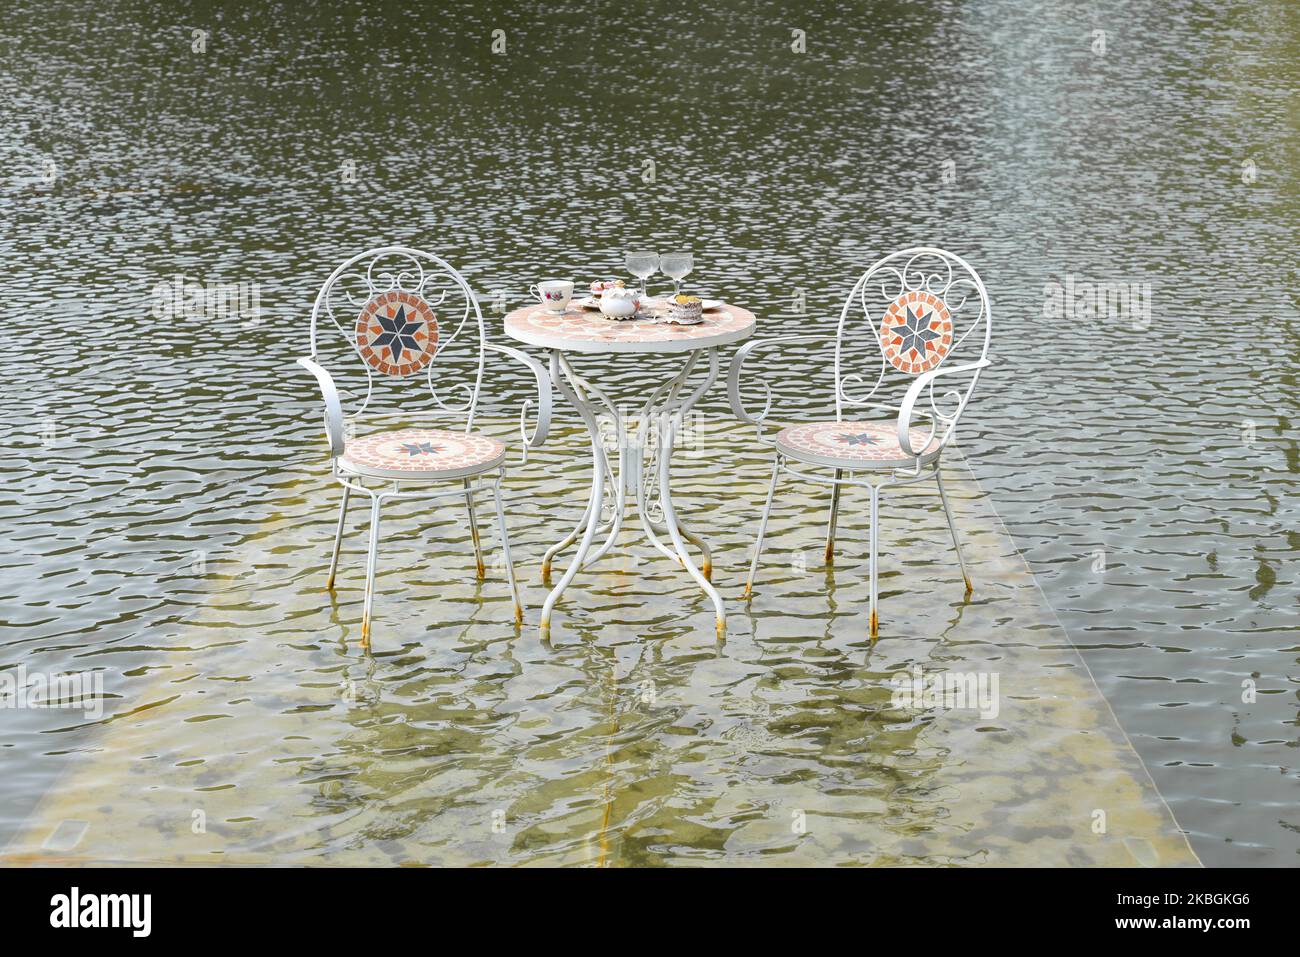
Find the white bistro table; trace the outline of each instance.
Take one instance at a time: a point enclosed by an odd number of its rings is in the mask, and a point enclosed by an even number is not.
[[[542,637],[548,637],[553,607],[580,570],[601,559],[615,545],[629,502],[634,500],[646,538],[663,555],[681,564],[709,597],[715,606],[718,638],[726,634],[723,602],[712,584],[711,553],[705,541],[687,529],[677,515],[671,495],[670,460],[680,421],[716,381],[719,370],[718,347],[748,338],[755,329],[755,318],[750,311],[725,303],[719,309],[706,312],[701,324],[678,326],[647,319],[614,320],[573,305],[563,314],[548,312],[539,303],[513,311],[505,317],[505,333],[516,340],[548,351],[552,379],[562,394],[577,409],[591,437],[593,477],[590,497],[579,525],[544,554],[543,581],[549,585],[551,564],[556,555],[577,541],[577,551],[544,603],[540,626]],[[574,368],[571,358],[576,354],[626,354],[626,362],[645,368],[639,357],[654,353],[671,353],[686,356],[678,372],[660,384],[650,384],[632,436],[616,402]],[[611,464],[599,418],[604,412],[612,417],[618,440],[617,462]],[[687,388],[687,383],[703,355],[708,362],[704,379]],[[702,564],[698,567],[686,550],[688,540],[702,551]],[[652,422],[657,425],[657,444],[650,449],[646,442]],[[613,510],[608,521],[604,516],[605,497],[612,492]],[[649,514],[656,491],[661,514],[657,520]]]

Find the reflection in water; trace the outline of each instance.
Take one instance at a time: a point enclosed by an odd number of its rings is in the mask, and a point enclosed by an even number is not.
[[[1295,13],[1285,2],[1186,8],[974,2],[786,11],[707,0],[672,19],[630,15],[608,24],[584,4],[545,13],[475,3],[441,17],[371,5],[192,12],[211,29],[205,54],[191,52],[189,29],[141,0],[94,19],[80,5],[18,2],[9,19],[0,126],[10,227],[0,232],[10,336],[0,412],[11,451],[0,511],[11,547],[0,561],[0,668],[103,671],[111,712],[95,727],[64,711],[4,711],[0,830],[31,850],[30,808],[62,854],[362,860],[567,861],[1114,861],[1149,839],[1159,862],[1175,859],[1153,806],[1044,599],[1055,609],[1207,864],[1280,864],[1295,859],[1296,641],[1283,561],[1295,555],[1294,307],[1295,187]],[[866,643],[862,508],[844,510],[843,558],[828,572],[819,558],[825,492],[790,490],[752,604],[737,600],[766,470],[743,432],[684,464],[683,508],[713,535],[735,625],[721,650],[710,641],[709,609],[689,580],[647,553],[613,554],[565,600],[551,646],[513,631],[503,582],[467,583],[465,530],[452,512],[397,511],[382,564],[375,657],[358,655],[358,552],[333,607],[318,580],[333,507],[321,469],[317,400],[291,360],[305,349],[305,310],[330,267],[376,240],[428,245],[462,268],[490,303],[520,304],[537,277],[618,275],[627,248],[693,248],[692,289],[752,307],[766,336],[822,324],[872,257],[921,238],[954,248],[978,267],[994,298],[996,366],[982,382],[960,445],[1038,580],[974,511],[962,518],[985,566],[963,608],[936,503],[921,496],[884,512],[881,643]],[[540,552],[578,519],[587,475],[580,443],[558,441],[536,470],[517,473],[512,517],[535,610]],[[892,712],[888,679],[916,664],[1005,671],[998,721]],[[260,285],[261,321],[153,316],[149,294],[171,276]],[[1075,281],[1151,283],[1152,323],[1117,314],[1043,319],[1044,287]],[[824,412],[830,377],[824,357],[794,349],[785,394],[799,417]],[[503,366],[490,409],[505,417],[530,386]],[[1111,807],[1107,838],[1079,840],[1070,829]],[[635,393],[642,371],[608,366],[592,375]],[[63,338],[27,331],[54,316],[69,326]],[[790,50],[792,27],[806,31],[807,52]],[[506,56],[489,49],[495,28],[508,36]],[[728,421],[718,389],[707,409]]]
[[[473,551],[458,516],[408,507],[391,521],[392,544],[380,569],[381,608],[370,655],[357,645],[362,584],[357,546],[346,552],[337,604],[325,602],[321,587],[331,522],[327,490],[305,476],[295,494],[237,559],[241,567],[180,630],[170,667],[145,684],[140,695],[167,705],[111,724],[94,737],[96,755],[73,766],[21,832],[10,856],[34,855],[61,821],[87,822],[75,852],[87,859],[242,862],[659,864],[697,862],[1134,864],[1126,841],[1139,840],[1159,864],[1194,864],[1191,854],[995,517],[968,480],[958,500],[979,591],[966,602],[943,516],[932,496],[898,504],[907,514],[908,593],[884,591],[891,614],[875,646],[866,638],[861,511],[845,508],[840,568],[833,572],[788,561],[735,616],[725,645],[711,641],[712,606],[685,574],[627,533],[621,549],[579,578],[550,643],[536,638],[535,616],[546,588],[533,575],[526,594],[532,625],[517,632],[509,623],[509,595],[500,573],[479,584],[464,573]],[[764,455],[744,454],[735,474],[718,475],[712,457],[742,442],[740,428],[708,433],[699,455],[682,457],[682,487],[697,516],[716,515],[722,589],[738,597],[743,581],[747,523],[763,493]],[[550,537],[528,514],[553,514],[578,502],[562,475],[584,443],[580,429],[568,428],[512,481],[520,551],[535,563]],[[918,670],[998,675],[997,713],[913,706],[894,692]],[[774,547],[788,556],[821,544],[801,509],[773,519]],[[249,580],[275,559],[301,571],[278,581]],[[1097,807],[1109,816],[1105,833],[1092,831]],[[430,541],[446,543],[428,562]]]

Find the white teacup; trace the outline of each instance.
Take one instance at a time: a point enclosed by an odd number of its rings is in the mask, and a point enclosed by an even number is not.
[[[573,294],[574,282],[565,280],[546,280],[530,287],[529,292],[534,296],[550,311],[562,313],[566,310]]]

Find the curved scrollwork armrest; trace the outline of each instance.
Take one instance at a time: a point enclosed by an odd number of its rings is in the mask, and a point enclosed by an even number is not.
[[[528,413],[534,401],[531,397],[524,400],[520,416],[520,432],[524,445],[523,460],[527,461],[528,451],[541,447],[548,435],[551,422],[553,391],[551,378],[546,369],[538,360],[515,348],[489,342],[484,344],[486,349],[504,354],[522,363],[529,368],[535,377],[538,394],[536,406],[536,423],[530,437],[526,425]]]
[[[899,443],[904,455],[919,456],[919,452],[912,445],[910,431],[913,409],[922,391],[931,386],[935,379],[943,375],[966,373],[974,373],[977,379],[979,371],[990,365],[992,360],[985,358],[975,362],[949,367],[941,367],[921,374],[913,382],[900,405],[897,423]],[[950,392],[956,399],[955,410],[949,415],[936,412],[931,416],[931,427],[929,433],[921,444],[921,449],[927,448],[937,432],[941,422],[947,426],[939,447],[946,444],[968,401],[975,384],[974,378],[964,394],[956,391]],[[931,391],[931,408],[934,409],[933,393]]]
[[[770,339],[750,341],[742,346],[733,357],[729,367],[727,381],[727,395],[733,413],[743,421],[756,427],[762,440],[762,427],[771,410],[772,400],[771,388],[766,382],[762,383],[764,390],[764,405],[762,410],[756,414],[750,414],[744,407],[740,391],[740,377],[744,363],[755,351],[780,344],[834,340],[836,337],[834,333],[822,333],[784,336]]]
[[[323,397],[325,408],[325,423],[331,459],[342,455],[345,447],[342,410],[338,392],[334,382],[328,371],[310,358],[303,357],[296,361],[313,374],[317,381]]]

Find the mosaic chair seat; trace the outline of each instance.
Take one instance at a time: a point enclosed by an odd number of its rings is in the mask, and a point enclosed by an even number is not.
[[[479,580],[486,576],[475,505],[476,496],[490,494],[494,504],[505,569],[513,599],[516,623],[522,622],[523,609],[513,568],[501,491],[509,448],[501,440],[473,430],[489,353],[502,354],[524,365],[534,376],[537,396],[525,398],[519,420],[525,456],[544,442],[550,426],[552,388],[549,374],[538,361],[513,348],[489,342],[477,297],[459,272],[437,256],[402,245],[370,249],[347,260],[330,275],[316,297],[310,318],[311,355],[297,361],[317,379],[324,402],[326,431],[333,477],[343,489],[326,587],[333,590],[348,506],[353,492],[370,498],[370,532],[361,630],[362,644],[369,644],[382,503],[391,498],[455,499],[466,506]],[[351,375],[343,390],[325,366],[330,359],[351,366]],[[383,414],[371,408],[384,390],[400,396],[394,412]],[[412,427],[404,421],[420,414],[455,426]],[[404,420],[399,427],[384,426],[393,417]],[[527,429],[530,411],[535,416],[531,433]],[[344,415],[345,400],[353,410]]]
[[[750,598],[777,486],[783,472],[832,487],[825,556],[831,564],[842,487],[863,486],[869,494],[870,636],[878,637],[879,506],[882,489],[935,479],[969,598],[972,587],[943,483],[940,460],[971,397],[982,370],[990,365],[991,315],[988,293],[976,271],[959,256],[935,247],[911,247],[878,259],[856,282],[844,304],[834,331],[747,342],[734,356],[728,375],[728,397],[735,415],[757,428],[759,440],[774,447],[772,475],[744,594]],[[739,383],[745,365],[757,351],[792,343],[833,343],[833,419],[791,424],[769,436],[768,421],[772,405],[771,387],[765,382],[765,405],[757,414],[746,410]],[[936,393],[935,384],[942,377],[953,385]]]
[[[776,448],[788,459],[794,459],[810,464],[831,466],[848,470],[878,468],[906,467],[919,457],[922,464],[927,464],[939,455],[939,440],[921,429],[910,429],[912,448],[921,450],[916,457],[903,452],[896,428],[890,423],[882,422],[829,420],[791,426],[781,430],[775,437]]]
[[[503,442],[479,433],[466,433],[442,429],[400,429],[373,434],[345,442],[344,451],[338,462],[340,470],[362,476],[399,479],[460,478],[493,470],[502,464],[507,456],[507,447]]]

